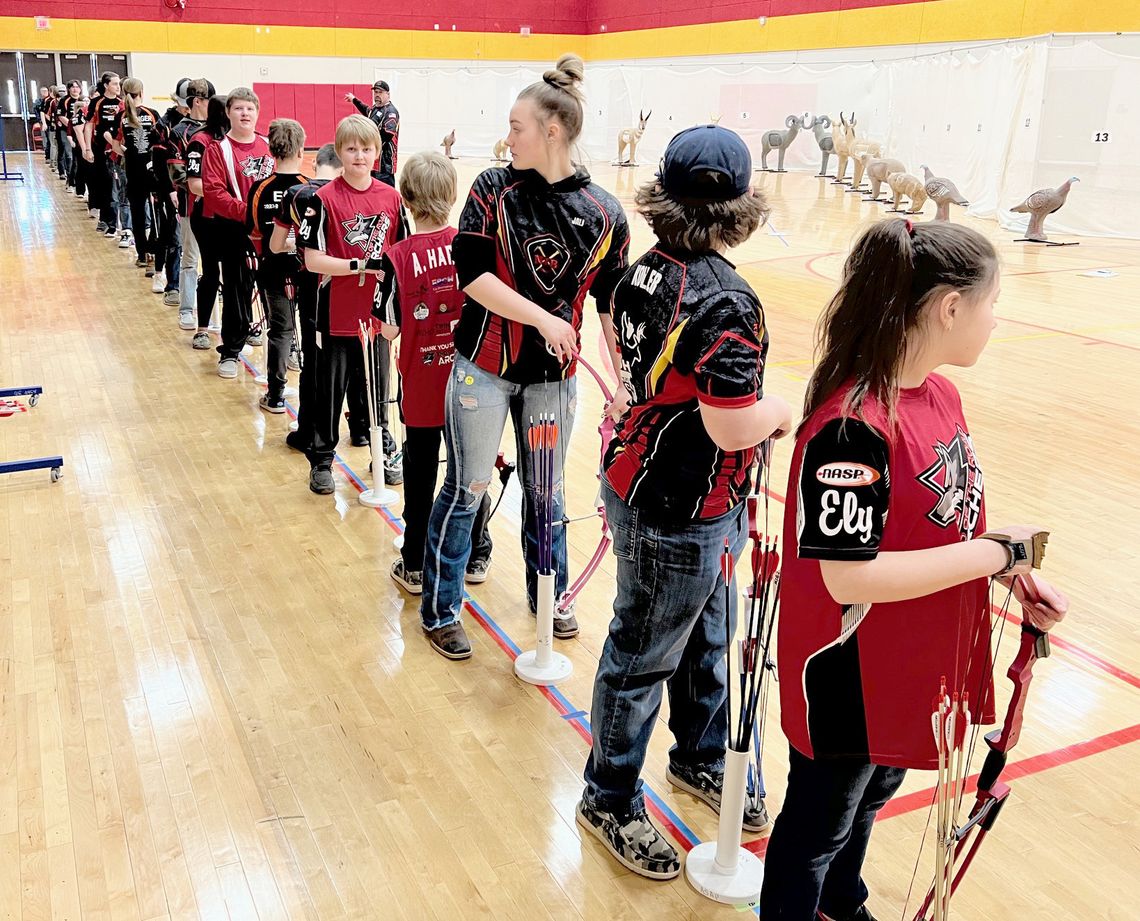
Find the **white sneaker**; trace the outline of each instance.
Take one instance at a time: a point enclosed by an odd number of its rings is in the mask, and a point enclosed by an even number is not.
[[[119,235],[118,248],[127,248],[132,245],[131,232],[124,229]]]
[[[163,302],[165,306],[176,307],[180,305],[180,292],[176,289],[175,289],[164,292]],[[193,327],[183,327],[186,328],[195,328]]]
[[[158,294],[163,293],[166,285],[166,277],[164,271],[156,271],[152,283],[152,292]]]
[[[238,373],[238,363],[236,359],[229,358],[220,360],[217,370],[217,373],[220,378],[227,379],[233,379],[237,377]]]
[[[180,310],[179,315],[179,329],[188,331],[196,329],[196,319],[195,312],[191,309]]]

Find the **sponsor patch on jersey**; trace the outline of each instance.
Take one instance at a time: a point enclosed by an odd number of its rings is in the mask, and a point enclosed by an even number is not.
[[[554,293],[557,282],[564,275],[570,264],[570,253],[563,241],[547,234],[528,240],[524,245],[524,250],[530,262],[533,275],[543,290],[548,294]]]
[[[429,315],[430,311],[426,303],[420,302],[422,303],[417,304],[413,311],[413,317],[417,320],[425,320]]]
[[[265,178],[272,170],[272,160],[264,156],[251,156],[240,162],[243,176],[258,179]]]
[[[815,474],[818,481],[826,486],[837,486],[858,487],[871,485],[880,479],[880,473],[867,465],[851,462],[834,462],[819,467]]]

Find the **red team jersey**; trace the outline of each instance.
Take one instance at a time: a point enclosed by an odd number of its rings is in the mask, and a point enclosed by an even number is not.
[[[387,323],[400,328],[401,405],[405,424],[412,427],[436,427],[444,425],[444,397],[449,373],[454,361],[453,330],[463,305],[464,296],[458,285],[452,258],[452,244],[458,230],[448,227],[431,233],[414,235],[394,245],[385,255],[385,276],[381,286],[382,316]]]
[[[272,174],[275,168],[275,160],[270,154],[267,141],[262,136],[256,136],[251,143],[240,143],[228,137],[206,145],[203,157],[202,175],[204,198],[204,216],[208,218],[217,216],[245,224],[248,193],[253,183]],[[223,146],[228,140],[232,154],[232,175]]]
[[[794,747],[808,757],[853,757],[888,766],[931,769],[938,765],[930,713],[942,674],[951,690],[967,691],[974,721],[993,722],[988,579],[979,579],[921,598],[889,603],[842,605],[833,601],[822,579],[819,560],[870,560],[880,552],[921,550],[972,539],[985,531],[983,478],[965,422],[959,395],[948,379],[932,374],[921,387],[900,391],[894,435],[881,405],[864,403],[864,420],[841,417],[846,385],[814,413],[796,438],[783,530],[781,606],[778,641],[783,729]]]
[[[323,186],[313,195],[304,198],[297,233],[298,248],[320,250],[333,257],[344,259],[379,259],[402,235],[402,208],[399,192],[374,178],[366,190],[355,190],[342,176]],[[379,281],[376,275],[365,275],[363,286],[356,274],[344,276],[322,276],[318,298],[318,330],[336,336],[358,336],[360,320],[369,323]]]

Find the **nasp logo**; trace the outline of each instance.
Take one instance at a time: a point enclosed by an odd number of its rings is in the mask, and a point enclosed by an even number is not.
[[[878,471],[866,465],[853,462],[835,462],[821,466],[816,472],[816,479],[824,485],[834,487],[859,487],[871,485],[881,479]]]

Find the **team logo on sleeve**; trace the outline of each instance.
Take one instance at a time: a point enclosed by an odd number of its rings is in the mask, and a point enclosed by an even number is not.
[[[258,180],[266,177],[270,174],[272,160],[264,156],[252,156],[240,161],[243,176]]]
[[[570,253],[564,243],[551,235],[543,235],[529,240],[524,244],[524,250],[530,262],[533,275],[546,294],[553,294],[558,281],[565,273],[570,263]]]
[[[937,525],[944,528],[956,523],[964,540],[973,539],[980,516],[983,494],[983,475],[976,458],[970,436],[959,427],[954,437],[946,445],[937,440],[932,447],[936,459],[916,478],[937,497],[934,505],[927,513],[927,518]]]
[[[880,473],[871,467],[863,464],[851,462],[834,462],[821,466],[816,472],[816,479],[821,483],[828,486],[835,486],[858,487],[872,485],[880,479]]]

